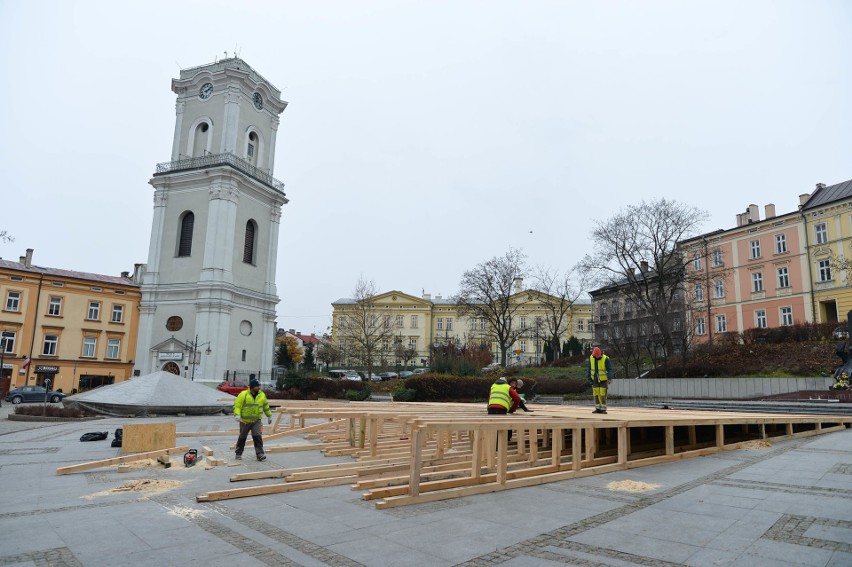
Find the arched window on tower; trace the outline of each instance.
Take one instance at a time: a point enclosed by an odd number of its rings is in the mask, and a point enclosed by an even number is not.
[[[194,215],[191,211],[187,211],[180,217],[179,229],[179,237],[177,255],[179,257],[187,257],[191,255],[192,244],[194,223]]]
[[[208,146],[208,137],[210,133],[210,125],[206,122],[201,122],[196,126],[193,139],[193,144],[192,157],[201,157],[206,154]]]
[[[256,245],[257,225],[254,220],[249,220],[246,225],[244,247],[244,251],[243,262],[254,265],[256,260]]]
[[[249,139],[246,150],[246,160],[253,165],[257,166],[257,154],[259,149],[258,138],[257,134],[254,131],[250,132],[248,137]]]

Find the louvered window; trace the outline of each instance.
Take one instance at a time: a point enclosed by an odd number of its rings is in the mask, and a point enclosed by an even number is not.
[[[186,212],[181,220],[180,231],[180,236],[178,252],[178,257],[186,257],[191,255],[194,221],[194,214],[191,212]]]
[[[243,262],[251,264],[254,264],[255,256],[255,244],[256,226],[253,220],[247,222],[245,234],[244,253]]]

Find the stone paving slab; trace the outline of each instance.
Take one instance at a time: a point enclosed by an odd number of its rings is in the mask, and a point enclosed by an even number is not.
[[[3,487],[0,515],[0,566],[18,565],[93,566],[181,566],[198,563],[209,567],[270,565],[333,566],[468,566],[547,567],[562,565],[628,567],[633,566],[716,565],[841,567],[852,563],[852,429],[816,437],[774,443],[769,449],[741,450],[505,492],[378,511],[347,486],[199,504],[194,496],[209,491],[269,482],[229,483],[236,473],[348,461],[344,458],[326,458],[317,453],[271,454],[264,464],[248,458],[234,466],[185,468],[176,456],[172,468],[134,468],[126,474],[109,467],[56,476],[57,467],[118,456],[108,441],[81,443],[78,437],[89,431],[113,431],[129,420],[120,418],[83,422],[13,422],[5,419],[10,407],[0,407],[0,477]],[[233,429],[229,416],[136,418],[132,423],[176,421],[178,431],[220,431]],[[180,438],[177,443],[200,449],[205,444],[232,464],[232,437]],[[159,492],[112,490],[134,481],[171,480],[176,486]],[[626,480],[660,485],[649,492],[634,493],[611,490],[609,483]]]

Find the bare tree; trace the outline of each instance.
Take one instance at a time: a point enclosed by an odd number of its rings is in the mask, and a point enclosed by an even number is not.
[[[673,335],[674,319],[683,317],[684,309],[683,289],[689,278],[688,261],[676,252],[678,242],[696,234],[707,213],[697,208],[662,198],[655,201],[630,206],[598,225],[592,232],[593,252],[582,259],[579,266],[601,285],[616,288],[644,314],[644,339],[650,342],[647,353],[667,371],[667,362],[674,351],[676,341]]]
[[[524,278],[526,270],[526,257],[519,249],[511,249],[503,256],[498,256],[480,264],[464,273],[460,282],[458,295],[454,298],[460,316],[466,316],[487,321],[491,337],[497,344],[500,354],[500,361],[505,368],[507,361],[507,352],[525,330],[514,324],[514,316],[525,304],[525,294],[514,295],[515,280]]]
[[[13,237],[5,230],[0,230],[0,242],[14,242],[14,237]]]
[[[402,361],[402,365],[407,368],[408,362],[414,359],[417,354],[417,350],[409,345],[404,345],[401,337],[398,337],[395,343],[394,349],[394,353],[398,361]]]
[[[384,343],[393,339],[393,333],[390,326],[389,314],[382,312],[375,300],[377,289],[374,282],[365,280],[362,275],[358,281],[353,292],[352,305],[345,310],[346,323],[338,326],[341,342],[345,341],[351,345],[351,354],[365,367],[370,377],[373,373],[376,356],[383,354],[382,348]]]
[[[564,272],[554,269],[538,267],[534,275],[534,284],[533,289],[538,292],[537,298],[546,313],[542,323],[541,330],[546,336],[555,358],[560,351],[560,337],[567,334],[571,320],[570,313],[572,306],[587,289],[587,272],[574,267]]]
[[[328,340],[323,340],[318,346],[316,354],[316,358],[328,368],[330,366],[341,359],[341,353],[340,349],[336,347]]]

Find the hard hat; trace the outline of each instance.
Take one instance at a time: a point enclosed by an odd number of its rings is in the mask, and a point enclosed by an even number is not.
[[[500,377],[494,382],[497,384],[506,384],[508,383],[505,377]]]
[[[596,358],[601,358],[602,356],[602,352],[600,348],[599,347],[595,347],[592,352],[592,356]]]

